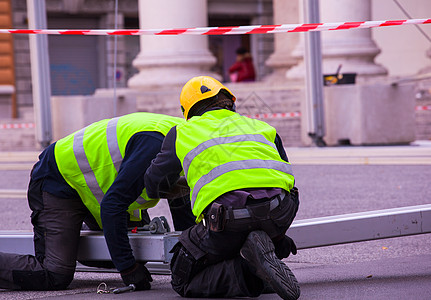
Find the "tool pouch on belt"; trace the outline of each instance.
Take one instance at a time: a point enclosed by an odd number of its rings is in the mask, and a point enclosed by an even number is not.
[[[290,198],[295,202],[298,207],[299,204],[299,192],[297,187],[293,187],[290,191]]]
[[[206,222],[208,223],[208,227],[211,231],[216,232],[218,232],[223,231],[225,223],[225,209],[223,205],[219,203],[215,202],[214,201],[208,210],[208,211],[206,215]]]

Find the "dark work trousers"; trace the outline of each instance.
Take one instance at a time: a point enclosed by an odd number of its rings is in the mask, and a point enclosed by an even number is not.
[[[97,224],[80,198],[72,199],[63,199],[42,191],[41,187],[44,180],[30,180],[28,195],[29,205],[32,211],[31,219],[34,229],[34,242],[35,256],[4,253],[0,253],[0,288],[23,290],[55,290],[67,288],[73,279],[75,270],[81,229],[84,220],[90,229],[97,229]],[[173,205],[172,215],[176,228],[185,229],[194,224],[194,217],[191,212],[190,202],[185,199],[180,198],[169,201]],[[97,262],[93,265],[89,261],[89,265],[105,267],[113,266],[112,262]],[[146,211],[142,211],[144,219]]]
[[[239,252],[250,232],[256,230],[264,230],[273,240],[277,249],[277,240],[284,236],[296,215],[299,204],[298,193],[287,193],[278,207],[268,212],[267,216],[262,215],[238,220],[234,231],[225,230],[214,232],[205,227],[202,222],[183,232],[180,238],[180,242],[171,251],[175,253],[171,261],[172,283],[173,289],[183,297],[222,297],[226,298],[237,297],[258,297],[264,289],[264,283],[249,268],[245,260],[239,256]],[[253,205],[258,210],[260,205]],[[269,202],[270,198],[262,203]]]
[[[81,228],[83,221],[89,212],[80,199],[61,199],[41,190],[43,180],[34,181],[30,180],[28,195],[29,205],[32,211],[31,220],[34,227],[34,240],[35,256],[29,255],[21,255],[0,253],[0,288],[31,290],[54,290],[67,288],[74,276]]]

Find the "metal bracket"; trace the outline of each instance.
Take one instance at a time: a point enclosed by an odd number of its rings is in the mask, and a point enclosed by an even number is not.
[[[160,217],[154,217],[148,225],[145,225],[141,228],[138,228],[138,232],[141,229],[141,230],[145,230],[148,231],[153,234],[159,233],[163,233],[170,232],[170,227],[166,218],[167,217],[162,216]]]

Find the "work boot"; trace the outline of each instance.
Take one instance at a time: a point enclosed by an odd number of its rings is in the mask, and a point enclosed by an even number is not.
[[[300,288],[296,278],[288,266],[278,259],[274,252],[275,248],[274,245],[268,235],[263,231],[252,231],[248,236],[240,251],[240,255],[246,260],[253,271],[255,271],[255,275],[262,279],[266,283],[283,299],[298,299],[300,295]]]

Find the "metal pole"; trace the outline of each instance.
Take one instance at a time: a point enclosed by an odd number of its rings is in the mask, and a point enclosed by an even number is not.
[[[420,205],[347,214],[299,220],[294,221],[287,232],[290,237],[294,239],[298,249],[303,249],[351,243],[431,233],[431,204]],[[130,243],[137,261],[169,263],[173,255],[169,251],[178,241],[181,232],[171,232],[154,234],[148,232],[129,233]],[[90,262],[103,261],[110,261],[111,257],[102,232],[92,231],[81,231],[81,236],[77,260]],[[23,254],[30,254],[34,253],[33,233],[29,231],[6,231],[0,230],[0,252]],[[169,265],[160,265],[155,272],[165,274],[169,272]]]
[[[325,134],[323,103],[323,86],[322,63],[321,45],[320,32],[307,32],[305,35],[305,55],[306,77],[306,107],[308,119],[308,135],[312,138],[315,145],[320,146],[326,146],[323,137]],[[305,0],[304,17],[306,23],[319,23],[319,0]]]
[[[51,102],[50,104],[51,92],[49,62],[47,35],[29,35],[30,48],[31,68],[32,82],[33,100],[36,129],[36,139],[44,149],[50,144],[52,137],[51,110]],[[27,0],[27,6],[29,25],[29,29],[47,29],[47,24],[45,0],[40,0],[36,1],[32,0]]]
[[[117,49],[118,37],[116,34],[114,37],[114,56],[113,77],[113,89],[114,97],[113,102],[114,100],[113,107],[113,117],[117,117],[117,84],[116,80],[117,68]],[[118,28],[118,0],[116,0],[115,3],[115,22],[114,20],[115,26],[115,30],[119,29]]]

